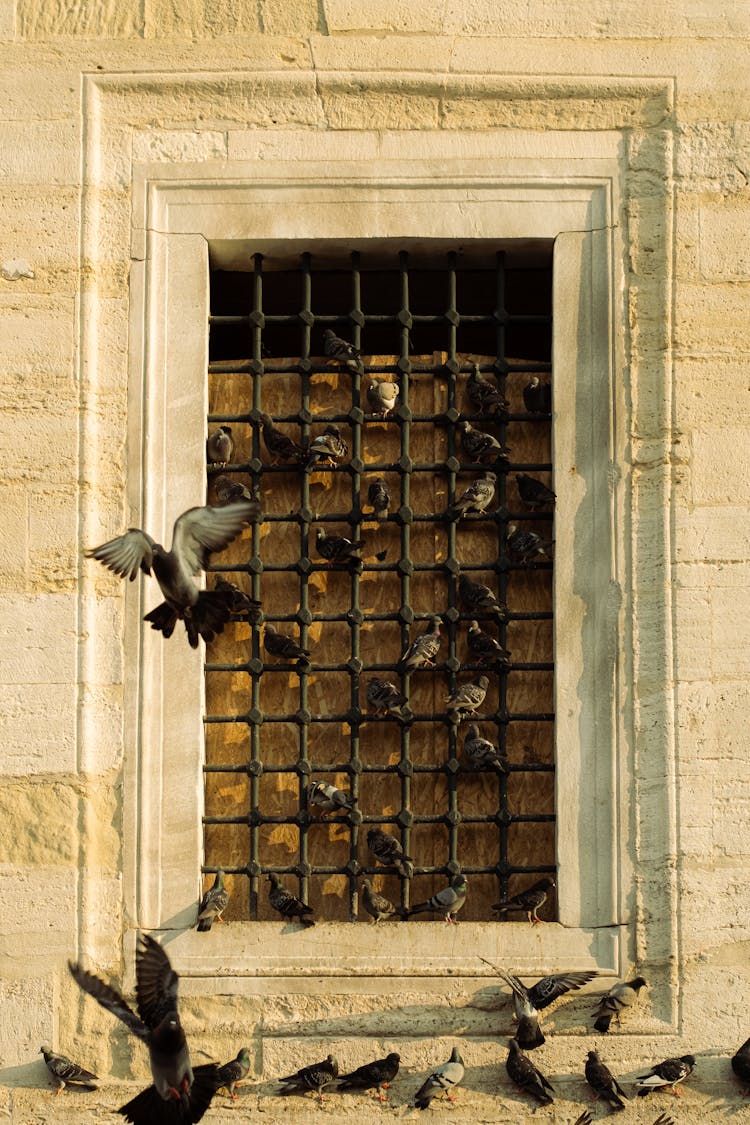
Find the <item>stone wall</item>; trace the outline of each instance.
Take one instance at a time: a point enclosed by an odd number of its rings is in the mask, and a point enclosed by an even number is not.
[[[685,1122],[742,1104],[727,1059],[748,1034],[750,909],[746,891],[750,773],[744,742],[750,589],[748,507],[750,204],[750,10],[712,0],[591,4],[476,0],[437,3],[342,0],[261,0],[256,4],[4,1],[0,13],[2,67],[0,305],[3,309],[6,533],[0,552],[4,602],[0,880],[3,1016],[0,1032],[0,1107],[15,1121],[90,1121],[124,1100],[148,1074],[143,1050],[73,984],[64,965],[71,956],[130,987],[134,930],[148,919],[143,888],[163,855],[135,848],[146,810],[157,820],[163,812],[141,771],[143,731],[133,718],[151,685],[137,682],[140,601],[81,553],[142,516],[142,483],[132,466],[153,457],[148,434],[137,426],[142,367],[158,371],[161,324],[141,333],[162,227],[145,221],[156,186],[186,177],[219,183],[236,167],[255,177],[297,165],[324,180],[362,166],[407,175],[411,161],[437,180],[446,164],[479,179],[488,151],[528,160],[527,175],[541,177],[555,160],[605,163],[613,194],[612,437],[607,478],[613,497],[614,619],[622,639],[612,724],[618,743],[615,813],[623,851],[617,871],[624,955],[608,971],[637,968],[655,984],[648,1003],[619,1033],[593,1044],[587,1000],[578,998],[547,1019],[551,1033],[537,1060],[562,1093],[551,1118],[573,1122],[588,1097],[580,1076],[586,1051],[597,1044],[614,1071],[630,1078],[655,1059],[691,1051],[699,1060],[679,1113]],[[511,1122],[527,1112],[510,1088],[503,1067],[510,1016],[486,971],[467,967],[476,943],[491,941],[502,964],[565,967],[565,934],[540,937],[519,924],[493,938],[469,926],[435,938],[436,964],[459,963],[460,972],[370,974],[346,923],[321,927],[319,941],[352,957],[352,975],[316,969],[315,952],[216,984],[203,970],[190,934],[174,938],[174,964],[185,971],[185,1021],[195,1058],[230,1058],[243,1041],[251,1045],[253,1083],[232,1115],[378,1116],[389,1111],[347,1095],[317,1107],[272,1099],[273,1077],[333,1050],[347,1069],[396,1048],[406,1068],[391,1092],[396,1113],[432,1066],[458,1041],[469,1068],[452,1119]],[[38,1048],[44,1040],[107,1078],[101,1094],[65,1094],[51,1104]],[[669,1099],[659,1095],[629,1110],[630,1119],[651,1123]],[[159,885],[155,911],[167,929],[169,888]],[[270,923],[256,954],[261,961],[282,928]],[[179,196],[163,212],[173,232],[179,228]],[[185,794],[172,787],[162,800],[179,806]],[[169,648],[176,667],[190,654]]]

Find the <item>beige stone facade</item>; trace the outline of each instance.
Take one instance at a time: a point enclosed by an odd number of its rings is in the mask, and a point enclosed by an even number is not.
[[[427,1111],[436,1119],[512,1123],[531,1112],[504,1075],[511,1009],[479,955],[527,974],[597,967],[605,987],[637,968],[652,984],[645,1005],[607,1039],[592,1036],[588,994],[548,1017],[548,1041],[535,1058],[560,1091],[547,1119],[572,1123],[589,1100],[581,1068],[594,1045],[624,1082],[665,1056],[693,1052],[699,1061],[678,1110],[680,1122],[736,1111],[743,1102],[728,1059],[750,1032],[747,702],[750,601],[750,317],[750,5],[709,0],[588,4],[550,0],[296,0],[70,3],[2,0],[0,305],[4,315],[3,629],[0,872],[0,1108],[14,1123],[101,1121],[147,1079],[146,1052],[71,982],[65,960],[74,958],[131,989],[135,930],[160,927],[182,978],[183,1011],[195,1061],[225,1060],[251,1045],[251,1083],[233,1109],[223,1099],[206,1120],[382,1118],[399,1114],[428,1071],[459,1043],[468,1071],[455,1106]],[[557,687],[560,922],[532,931],[525,923],[371,928],[335,922],[290,935],[275,923],[233,923],[207,941],[190,929],[199,888],[202,744],[200,663],[180,635],[166,644],[140,624],[152,600],[82,558],[82,550],[136,524],[157,536],[203,494],[208,251],[227,260],[248,244],[396,238],[555,238],[556,471],[567,476],[557,517],[557,602],[566,622]],[[275,1098],[272,1078],[333,1051],[347,1070],[393,1049],[403,1056],[389,1109],[348,1094],[316,1104]],[[38,1047],[45,1040],[103,1076],[101,1092],[51,1097]],[[650,1124],[672,1100],[660,1094],[628,1107],[628,1119]]]

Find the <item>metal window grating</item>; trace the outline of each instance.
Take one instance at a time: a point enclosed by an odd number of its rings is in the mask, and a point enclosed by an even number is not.
[[[550,418],[525,413],[520,391],[533,372],[550,378],[551,273],[550,248],[530,261],[484,247],[480,258],[466,262],[455,249],[437,258],[401,252],[320,262],[306,252],[297,266],[253,256],[252,272],[212,277],[208,424],[228,423],[237,439],[236,461],[225,469],[209,466],[209,478],[227,471],[258,492],[265,519],[210,566],[262,600],[264,618],[311,643],[311,663],[295,667],[264,662],[261,622],[237,621],[207,651],[206,873],[222,868],[245,879],[246,897],[235,884],[228,917],[271,918],[263,875],[273,870],[322,917],[358,918],[359,875],[382,876],[380,891],[405,906],[426,899],[460,869],[470,876],[470,894],[462,918],[490,919],[489,904],[554,870],[554,844],[551,562],[519,563],[507,557],[506,530],[510,522],[551,527],[552,513],[525,511],[515,492],[514,471],[551,474]],[[457,579],[465,571],[491,584],[510,609],[508,624],[488,627],[511,652],[511,668],[490,672],[491,687],[480,718],[483,730],[510,757],[509,775],[467,773],[461,754],[465,725],[456,729],[440,706],[442,692],[479,673],[479,665],[466,662],[466,622],[472,617],[457,602]],[[268,463],[258,424],[262,410],[303,446],[331,420],[344,428],[351,455],[343,465],[310,471]],[[506,389],[513,410],[507,423],[468,411],[463,386],[476,361]],[[519,459],[479,467],[463,457],[456,425],[463,417],[526,453]],[[401,650],[435,613],[442,618],[444,638],[436,669],[404,677],[395,670]],[[499,470],[495,501],[488,516],[455,524],[441,514],[485,467]],[[313,549],[318,525],[367,541],[362,568],[329,570]],[[372,823],[400,836],[405,851],[417,859],[412,879],[401,878],[376,865],[365,840]],[[412,721],[366,714],[365,685],[373,673],[391,679],[409,696]],[[317,778],[332,781],[355,796],[354,811],[321,822],[306,809],[306,785]],[[399,408],[385,422],[369,414],[365,390],[370,375],[388,376],[400,384]],[[322,356],[322,332],[327,326],[366,349],[362,365],[351,371]],[[375,474],[387,477],[393,499],[386,525],[367,519],[367,483]],[[517,583],[525,587],[524,609],[514,599]],[[544,632],[544,652],[535,652],[534,638]]]

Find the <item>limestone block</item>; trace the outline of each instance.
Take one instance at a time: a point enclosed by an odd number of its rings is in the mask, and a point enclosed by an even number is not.
[[[35,410],[47,410],[65,394],[71,402],[76,391],[73,375],[75,310],[73,298],[48,297],[42,293],[12,290],[9,283],[0,283],[0,312],[3,322],[3,379],[0,388],[0,407],[11,411],[26,407]],[[36,285],[36,280],[25,284]]]
[[[0,39],[5,40],[13,40],[16,36],[16,5],[15,0],[3,0],[0,4]]]
[[[747,361],[741,356],[712,356],[695,358],[686,357],[675,364],[675,388],[678,425],[682,431],[701,428],[706,425],[721,427],[740,427],[750,426],[750,381],[747,377]],[[700,465],[696,462],[696,471],[700,472]]]
[[[750,654],[750,588],[723,588],[711,592],[712,609],[712,632],[713,666],[717,676],[746,676]]]
[[[0,126],[0,170],[6,183],[31,184],[77,184],[80,179],[80,124],[74,120],[48,122],[36,122],[34,126],[35,141],[33,145],[28,144],[29,126],[24,122],[3,122]]]
[[[60,592],[64,589],[75,589],[77,562],[77,514],[76,497],[72,492],[45,488],[41,481],[28,495],[28,582],[38,592]]]
[[[76,767],[75,733],[76,729],[76,701],[72,684],[26,684],[0,685],[0,743],[3,747],[2,772],[10,776],[23,776],[39,774],[72,773]]]
[[[738,352],[750,351],[750,324],[746,315],[748,296],[748,290],[741,284],[700,284],[683,281],[680,285],[680,290],[676,307],[674,328],[675,346],[679,354],[736,356]]]
[[[32,67],[21,69],[6,60],[0,72],[0,103],[3,107],[3,121],[33,121],[76,120],[80,115],[80,83],[77,71],[67,64],[58,70],[53,69],[50,58],[45,57],[36,69]],[[16,7],[14,3],[7,7]]]
[[[522,5],[513,0],[499,0],[495,4],[484,0],[448,0],[445,19],[445,32],[460,37],[468,36],[503,35],[530,39],[543,36],[601,38],[660,37],[669,35],[674,19],[668,5],[650,7],[641,0],[626,5],[606,4],[593,11],[583,0],[551,0],[534,0]]]
[[[444,6],[427,0],[380,0],[376,4],[371,0],[324,0],[324,10],[329,33],[360,31],[410,33],[443,34],[445,21]]]
[[[60,37],[107,38],[141,36],[143,32],[142,5],[131,0],[102,0],[96,3],[88,3],[83,0],[67,3],[62,0],[18,0],[17,11],[17,32],[21,39],[41,40]]]
[[[147,0],[145,20],[145,38],[175,38],[188,37],[197,39],[255,33],[263,30],[259,16],[259,7],[251,0],[219,0],[215,3],[208,0]]]
[[[3,216],[4,245],[7,249],[7,257],[27,258],[36,276],[31,280],[12,283],[0,281],[0,292],[12,292],[17,296],[20,286],[36,295],[53,293],[57,299],[76,294],[79,284],[79,217],[80,205],[78,188],[60,185],[52,193],[48,187],[10,184],[0,188],[0,206]]]
[[[28,542],[27,491],[17,483],[0,485],[0,505],[5,516],[9,533],[3,536],[0,542],[0,589],[15,592],[25,589],[28,557]]]
[[[682,190],[696,192],[720,192],[725,195],[743,191],[747,188],[750,171],[750,124],[745,121],[726,123],[706,121],[682,125],[676,132],[676,164],[678,180]]]
[[[4,783],[0,791],[0,818],[4,827],[0,842],[0,865],[54,866],[59,865],[69,866],[77,862],[77,832],[78,798],[71,786],[59,783],[17,781]]]
[[[264,32],[273,35],[302,35],[318,31],[323,33],[326,27],[320,26],[321,18],[318,0],[262,0],[261,15]]]
[[[700,261],[703,276],[714,281],[723,280],[750,281],[750,207],[728,207],[723,204],[703,204],[700,213]]]
[[[56,1002],[57,988],[54,974],[47,973],[30,979],[0,980],[0,1005],[3,1011],[3,1019],[0,1023],[0,1068],[22,1067],[40,1058],[39,1051],[40,1044],[54,1042],[57,1022]],[[7,1082],[9,1077],[3,1072],[3,1079]]]
[[[693,489],[693,503],[701,505],[739,504],[750,501],[750,446],[747,429],[734,426],[717,427],[704,425],[699,432],[693,434],[691,440],[693,461],[695,468],[692,479]]]
[[[76,642],[76,598],[72,595],[43,594],[38,596],[8,595],[5,600],[4,612],[0,626],[0,682],[7,684],[74,684],[76,679],[75,666]],[[49,719],[54,721],[54,713],[49,711]]]
[[[439,123],[439,104],[436,87],[435,95],[411,90],[408,83],[394,79],[392,83],[383,83],[374,91],[368,88],[368,84],[353,76],[349,79],[330,82],[324,74],[319,81],[321,100],[329,127],[337,129],[380,129],[403,128],[405,122],[414,130],[437,128]]]
[[[133,134],[132,151],[132,159],[137,162],[178,161],[198,162],[208,160],[227,159],[226,133],[217,131],[166,130],[157,132],[149,131],[137,131]]]
[[[420,35],[418,41],[411,35],[400,35],[381,33],[363,34],[348,33],[344,35],[315,36],[310,41],[310,50],[316,71],[349,71],[353,72],[374,71],[381,73],[389,71],[408,71],[428,67],[430,73],[448,72],[450,65],[454,43],[449,37]],[[419,47],[419,57],[415,57],[415,46]]]
[[[4,474],[8,480],[38,483],[44,486],[61,486],[66,489],[76,479],[78,430],[76,411],[72,401],[59,398],[54,413],[52,406],[42,412],[18,411],[14,413],[12,431],[7,430],[0,435],[0,453],[5,465]],[[48,456],[51,450],[55,451],[55,458]]]
[[[750,554],[750,529],[744,516],[745,508],[725,506],[718,508],[704,508],[689,512],[679,510],[676,517],[676,558],[678,562],[693,562],[704,563],[713,561],[720,563],[735,561],[744,562]]]
[[[76,893],[77,871],[58,866],[27,868],[14,862],[0,867],[0,954],[3,958],[4,972],[7,977],[23,977],[49,970],[54,963],[63,968],[63,959],[72,953],[76,921]]]
[[[228,160],[374,160],[379,155],[381,140],[380,134],[368,131],[334,132],[322,130],[230,130],[227,136]]]

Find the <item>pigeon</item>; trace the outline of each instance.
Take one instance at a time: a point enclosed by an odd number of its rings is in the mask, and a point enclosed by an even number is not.
[[[341,1091],[359,1089],[364,1090],[375,1089],[377,1098],[381,1103],[388,1101],[381,1091],[389,1088],[389,1084],[397,1075],[400,1063],[400,1054],[393,1052],[386,1057],[360,1067],[350,1073],[339,1078],[337,1089]]]
[[[522,911],[526,913],[528,921],[532,924],[539,924],[543,921],[537,917],[537,911],[546,901],[550,890],[556,885],[554,879],[550,877],[545,877],[524,891],[513,897],[492,906],[491,909],[503,914],[509,911]]]
[[[622,1098],[627,1096],[609,1069],[600,1059],[598,1053],[592,1049],[588,1054],[585,1066],[585,1076],[588,1083],[594,1091],[597,1097],[602,1098],[616,1112],[621,1111],[626,1108]]]
[[[475,363],[474,368],[467,381],[466,388],[467,399],[478,413],[491,413],[495,407],[494,413],[504,421],[508,418],[510,405],[502,391],[488,380],[482,377],[479,365]]]
[[[462,685],[449,695],[446,700],[446,710],[454,721],[459,721],[465,715],[475,714],[477,709],[481,705],[485,698],[489,684],[489,678],[481,674],[478,680]]]
[[[367,701],[374,709],[374,713],[378,714],[382,711],[402,716],[401,708],[407,703],[406,697],[401,694],[390,681],[384,680],[373,676],[368,683],[366,694]]]
[[[376,924],[384,918],[388,918],[394,915],[401,914],[401,909],[396,907],[390,900],[372,890],[372,885],[368,879],[362,879],[362,899],[365,909],[372,919],[371,924]]]
[[[516,1085],[536,1099],[542,1105],[547,1105],[553,1103],[554,1088],[529,1058],[523,1054],[516,1039],[512,1038],[509,1042],[509,1052],[506,1062],[506,1070],[510,1078]]]
[[[148,1045],[153,1084],[117,1111],[136,1125],[148,1125],[152,1122],[167,1120],[182,1123],[198,1122],[207,1110],[217,1087],[217,1064],[191,1067],[188,1047],[177,1009],[179,979],[162,947],[149,934],[140,934],[136,950],[136,1014],[117,991],[77,963],[68,962],[70,973],[82,989],[125,1023],[129,1030]]]
[[[329,424],[322,433],[315,438],[309,446],[307,466],[311,468],[318,464],[336,465],[348,455],[349,449],[347,443],[342,437],[338,426],[334,424]]]
[[[286,1096],[299,1093],[304,1094],[310,1091],[316,1092],[321,1103],[323,1099],[323,1089],[338,1077],[338,1063],[334,1056],[329,1054],[325,1060],[300,1069],[295,1073],[278,1080],[286,1085],[280,1092],[281,1096]]]
[[[441,646],[440,625],[440,617],[433,617],[430,624],[424,632],[411,643],[400,659],[398,669],[401,673],[410,673],[420,668],[433,667],[435,658]]]
[[[745,1085],[745,1095],[747,1095],[750,1085],[750,1039],[747,1039],[742,1045],[731,1059],[731,1066],[734,1073]]]
[[[207,463],[225,465],[231,462],[235,445],[232,435],[232,429],[228,426],[221,426],[210,435],[206,442]]]
[[[657,1064],[646,1074],[638,1077],[636,1081],[637,1097],[644,1097],[657,1089],[665,1088],[678,1097],[682,1096],[676,1088],[676,1084],[683,1081],[690,1076],[695,1066],[695,1057],[689,1054],[678,1058],[669,1058]]]
[[[527,412],[538,414],[549,414],[551,410],[551,384],[542,384],[537,376],[533,376],[529,383],[523,390],[523,399]]]
[[[216,873],[213,886],[205,892],[199,905],[197,927],[198,932],[205,932],[210,931],[213,921],[222,921],[221,915],[228,905],[229,895],[223,884],[224,871],[220,868]]]
[[[367,842],[370,852],[378,863],[384,866],[395,866],[399,874],[405,878],[410,877],[413,866],[413,861],[409,856],[405,855],[401,844],[395,837],[385,833],[379,828],[373,827],[368,831]]]
[[[590,971],[556,974],[544,977],[528,989],[518,977],[482,959],[493,968],[510,987],[514,995],[515,1016],[518,1022],[517,1043],[525,1050],[530,1050],[545,1043],[545,1038],[539,1025],[539,1013],[568,992],[582,987],[596,976],[596,971]]]
[[[450,1092],[450,1090],[462,1081],[465,1073],[462,1059],[457,1048],[454,1048],[448,1061],[434,1070],[425,1081],[415,1096],[414,1103],[415,1107],[421,1110],[426,1109],[433,1098],[440,1094],[445,1094],[450,1102],[455,1101]]]
[[[336,811],[352,809],[354,805],[354,800],[351,794],[337,788],[331,784],[316,780],[307,787],[307,803],[324,814]]]
[[[525,563],[532,562],[540,557],[544,560],[548,559],[545,543],[539,535],[532,531],[518,529],[515,524],[509,524],[507,531],[507,545],[509,553],[515,558]]]
[[[330,329],[325,329],[324,334],[324,352],[326,356],[341,360],[345,366],[357,371],[360,351],[355,345],[338,336]]]
[[[222,630],[232,611],[229,595],[221,590],[201,590],[193,577],[207,565],[209,553],[223,550],[252,518],[258,507],[255,503],[243,501],[222,507],[208,506],[191,508],[178,517],[174,525],[171,551],[167,551],[142,530],[131,528],[124,534],[86,552],[84,557],[97,559],[119,576],[134,581],[139,569],[149,575],[153,571],[165,600],[143,618],[156,630],[170,637],[178,620],[184,620],[190,646],[197,649],[199,636],[209,643]]]
[[[466,900],[468,887],[467,879],[462,873],[454,878],[449,886],[438,892],[429,899],[410,908],[408,912],[409,917],[419,913],[438,913],[444,916],[446,923],[457,924],[455,916],[463,906]]]
[[[222,578],[218,578],[214,588],[226,596],[232,614],[247,614],[251,624],[256,624],[260,621],[261,602],[247,594],[236,585]]]
[[[306,663],[310,654],[308,650],[301,647],[291,636],[277,631],[273,625],[266,621],[264,634],[263,645],[266,652],[271,656],[288,662],[294,660]]]
[[[315,925],[314,920],[305,916],[313,913],[313,909],[304,903],[284,887],[278,875],[270,872],[267,877],[271,886],[269,892],[269,900],[272,907],[285,918],[292,919],[296,917],[304,927],[311,927]]]
[[[640,989],[647,986],[647,981],[642,977],[637,977],[630,981],[618,983],[603,997],[595,1014],[596,1018],[594,1026],[597,1031],[603,1034],[608,1033],[613,1017],[619,1025],[620,1013],[636,1003]]]
[[[462,446],[465,454],[470,461],[485,463],[497,460],[509,460],[510,449],[503,446],[493,435],[474,429],[468,421],[463,420],[457,425],[461,432]]]
[[[270,414],[261,413],[263,439],[268,453],[274,464],[283,463],[302,464],[306,459],[307,455],[300,445],[294,441],[274,425]]]
[[[452,517],[459,520],[463,517],[473,515],[480,515],[485,512],[494,498],[496,477],[495,473],[487,472],[484,476],[473,481],[456,501],[451,510]]]
[[[474,656],[482,663],[491,664],[498,664],[505,669],[510,668],[510,653],[490,634],[482,630],[476,620],[470,620],[467,638],[469,651]]]
[[[372,379],[367,388],[367,399],[373,414],[385,417],[395,409],[399,396],[399,387],[395,382],[384,380],[377,381]]]
[[[91,1091],[97,1088],[93,1083],[99,1081],[97,1075],[83,1068],[64,1055],[53,1052],[49,1047],[42,1045],[39,1050],[44,1056],[45,1063],[56,1085],[56,1095],[60,1094],[67,1084],[73,1084],[87,1090]]]
[[[467,575],[460,574],[458,585],[458,592],[465,609],[469,612],[474,612],[478,610],[493,611],[497,616],[499,621],[504,622],[507,618],[508,613],[507,606],[500,604],[489,586],[470,579]]]
[[[257,499],[246,485],[224,474],[215,476],[213,482],[216,494],[222,505],[233,503],[243,500],[257,504]]]
[[[248,1075],[250,1068],[250,1052],[248,1047],[242,1047],[238,1053],[236,1058],[219,1067],[217,1074],[218,1088],[225,1087],[233,1101],[238,1100],[235,1091],[237,1085]]]
[[[529,509],[534,510],[555,504],[556,494],[539,480],[524,473],[516,473],[515,477],[519,494],[521,500]]]
[[[364,545],[362,540],[353,541],[345,537],[337,535],[329,535],[324,528],[318,528],[316,535],[316,544],[318,552],[331,565],[339,563],[361,562],[361,557],[357,552]]]
[[[463,749],[465,759],[472,769],[489,768],[500,774],[508,774],[507,760],[493,744],[481,735],[479,725],[473,722],[469,727],[465,737]]]
[[[369,485],[368,492],[368,502],[372,507],[378,521],[383,521],[387,519],[389,506],[391,499],[387,486],[382,478],[378,478]]]

